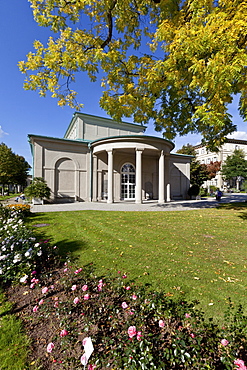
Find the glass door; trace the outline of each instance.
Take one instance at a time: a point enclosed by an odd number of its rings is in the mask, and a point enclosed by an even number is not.
[[[135,199],[135,169],[133,165],[129,163],[125,164],[124,164],[121,170],[121,198],[125,200]]]

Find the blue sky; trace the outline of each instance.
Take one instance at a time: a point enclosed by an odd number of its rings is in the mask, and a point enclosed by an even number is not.
[[[23,155],[31,165],[32,159],[30,149],[27,138],[27,134],[36,134],[62,138],[75,110],[68,107],[61,108],[57,105],[57,101],[49,97],[43,98],[39,97],[37,92],[26,91],[23,89],[24,75],[19,72],[17,65],[18,61],[25,60],[26,54],[32,50],[33,40],[38,39],[45,43],[50,34],[49,30],[38,26],[33,19],[29,3],[27,0],[1,0],[0,29],[1,60],[0,77],[0,142],[3,142],[13,150],[16,154]],[[95,83],[91,83],[86,76],[80,75],[80,86],[78,98],[78,102],[83,102],[84,106],[82,112],[89,114],[98,115],[104,117],[108,116],[99,106],[98,102],[102,92],[99,81]],[[237,110],[237,99],[228,111],[233,115],[235,124],[237,124],[239,132],[234,135],[235,138],[240,138],[247,139],[247,129],[246,125],[239,116]],[[199,135],[188,135],[185,137],[179,137],[175,140],[176,150],[186,143],[197,144],[200,140]],[[145,134],[160,136],[153,129],[151,122]]]

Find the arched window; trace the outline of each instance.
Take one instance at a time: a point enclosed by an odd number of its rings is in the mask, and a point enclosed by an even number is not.
[[[129,163],[127,163],[123,165],[121,169],[121,198],[125,200],[132,199],[136,198],[135,197],[135,169],[133,165]]]

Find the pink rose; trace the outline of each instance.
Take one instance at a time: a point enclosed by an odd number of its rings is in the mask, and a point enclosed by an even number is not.
[[[35,286],[35,283],[31,283],[30,287],[32,290]]]
[[[33,308],[33,312],[37,312],[39,308],[36,304]]]
[[[82,270],[82,268],[80,268],[75,271],[73,272],[76,274],[80,273]]]
[[[132,296],[133,301],[134,300],[138,299],[137,298],[137,297],[134,293]]]
[[[137,334],[137,340],[140,341],[141,341],[142,334],[141,331],[138,331]]]
[[[54,306],[56,308],[58,308],[59,304],[58,301],[55,301]]]
[[[88,286],[87,285],[83,285],[82,288],[83,291],[87,291],[88,290]]]
[[[193,333],[190,333],[191,338],[195,338],[197,336]]]
[[[88,366],[88,370],[92,370],[96,369],[96,365],[93,365],[89,364]]]
[[[44,303],[44,299],[42,299],[39,301],[39,305],[42,305]]]
[[[64,336],[68,335],[68,331],[65,329],[63,329],[60,333],[60,337],[64,337]]]
[[[229,343],[229,341],[225,339],[223,339],[222,338],[221,343],[223,346],[227,346]]]
[[[247,370],[247,367],[245,365],[243,360],[238,359],[234,361],[234,365],[236,365],[238,370]]]
[[[47,347],[47,352],[50,353],[51,353],[54,347],[54,345],[52,342],[48,344]]]
[[[72,285],[71,290],[74,291],[78,288],[77,287],[76,285]]]
[[[127,275],[125,273],[122,277],[123,279],[127,278]]]
[[[129,286],[128,286],[124,289],[129,290],[132,288]]]
[[[121,306],[122,306],[123,309],[126,309],[128,306],[126,302],[123,302]]]
[[[31,280],[32,283],[37,284],[39,281],[39,279],[33,278]]]
[[[129,311],[129,315],[133,315],[135,313],[133,311]]]
[[[68,272],[68,268],[65,268],[64,271],[65,273]]]
[[[185,317],[188,318],[192,317],[191,316],[190,314],[186,313],[185,312]]]
[[[79,302],[79,298],[77,297],[73,300],[74,304],[78,304]]]
[[[89,294],[85,294],[84,296],[84,300],[89,300],[90,296]]]
[[[162,328],[166,325],[165,324],[163,320],[159,320],[159,327],[163,327]]]
[[[42,289],[42,293],[45,294],[47,293],[49,289],[47,288],[49,287],[45,287]]]
[[[102,291],[103,286],[104,284],[103,285],[103,281],[101,278],[99,281],[99,284],[97,285],[98,289],[98,291]]]
[[[128,332],[129,338],[133,338],[136,334],[136,327],[135,326],[131,326],[128,328]]]

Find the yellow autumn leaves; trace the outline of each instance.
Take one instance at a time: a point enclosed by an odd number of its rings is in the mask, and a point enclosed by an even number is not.
[[[246,31],[247,2],[239,0],[224,0],[216,3],[212,0],[193,0],[176,2],[167,0],[156,4],[152,1],[137,0],[133,2],[129,0],[76,0],[69,2],[62,0],[30,0],[35,20],[42,26],[49,27],[58,34],[48,40],[46,47],[39,41],[34,42],[35,51],[28,54],[27,60],[19,63],[20,70],[26,74],[25,88],[39,91],[44,96],[49,90],[54,98],[59,98],[59,105],[68,104],[78,109],[78,105],[75,100],[76,92],[70,90],[69,83],[75,79],[75,74],[81,71],[86,72],[91,80],[95,81],[99,70],[103,71],[101,106],[116,119],[133,115],[136,122],[145,123],[151,118],[155,119],[158,130],[163,130],[170,139],[178,133],[201,132],[207,140],[219,144],[226,135],[234,130],[234,126],[227,111],[227,106],[232,100],[232,94],[241,93],[240,111],[244,117],[247,106],[246,75],[247,56],[246,49]]]

